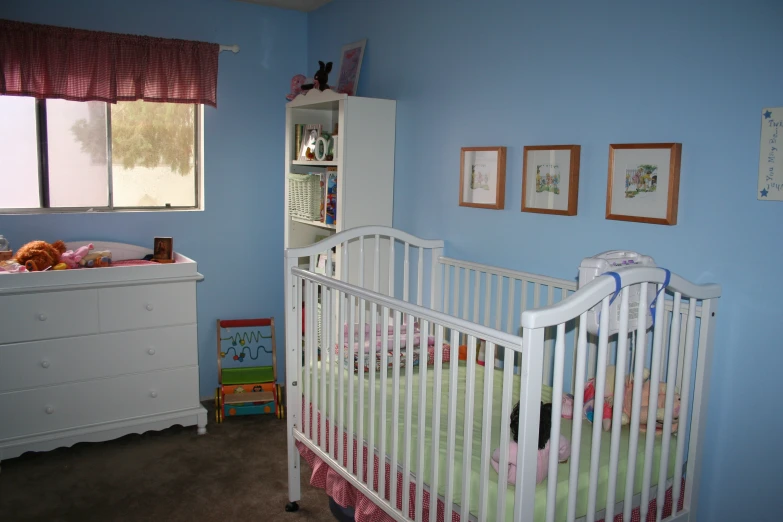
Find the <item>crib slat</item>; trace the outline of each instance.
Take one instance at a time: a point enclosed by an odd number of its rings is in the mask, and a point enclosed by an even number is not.
[[[386,417],[387,405],[387,396],[388,388],[387,384],[388,376],[388,335],[389,317],[390,309],[382,306],[381,310],[382,316],[381,320],[380,353],[380,410],[379,419],[380,423],[379,434],[380,438],[379,449],[379,487],[378,491],[382,498],[386,498],[385,469],[386,455],[387,421]]]
[[[402,512],[405,516],[409,516],[410,510],[410,466],[412,447],[412,441],[411,439],[412,429],[413,389],[412,391],[413,375],[413,365],[407,352],[411,351],[411,347],[413,344],[413,337],[414,321],[412,315],[408,314],[406,316],[406,400],[404,426],[405,428],[405,444],[403,468],[402,493]]]
[[[358,286],[364,288],[366,287],[365,276],[365,235],[360,236],[358,241],[359,251],[359,257],[358,280]]]
[[[359,332],[358,374],[357,382],[359,386],[358,398],[357,433],[357,476],[360,481],[364,481],[364,461],[363,457],[364,451],[364,414],[365,382],[364,378],[365,352],[365,344],[366,336],[365,332],[366,316],[366,308],[367,302],[363,299],[359,299],[359,323],[360,327]],[[372,458],[372,453],[370,452],[367,458]]]
[[[646,313],[648,284],[642,284],[640,289],[639,302],[639,311],[637,325],[634,359],[633,388],[630,425],[630,437],[628,455],[628,461],[626,469],[626,479],[623,510],[623,520],[630,520],[633,504],[629,499],[633,499],[633,488],[635,481],[641,407],[643,378],[643,374],[646,358]]]
[[[673,406],[678,357],[680,329],[681,315],[680,311],[681,303],[681,292],[674,292],[674,308],[669,346],[669,354],[665,400],[664,418],[660,459],[657,497],[656,522],[660,521],[662,517],[666,479],[668,475],[670,442],[671,442]]]
[[[457,392],[458,362],[456,353],[452,352],[449,370],[448,405],[447,429],[446,472],[446,485],[444,506],[447,513],[452,509],[454,485],[454,463],[455,451],[457,404]],[[458,345],[459,339],[459,335],[456,329],[452,329],[450,344],[452,348]]]
[[[410,275],[410,245],[406,242],[404,245],[404,261],[403,284],[403,299],[405,302],[409,302],[409,293],[410,283],[409,279]]]
[[[657,285],[658,293],[656,299],[650,372],[650,390],[657,388],[660,380],[660,373],[663,345],[663,338],[666,332],[664,317],[669,314],[664,313],[664,292],[663,285]],[[640,510],[641,520],[646,520],[648,509],[652,471],[652,464],[656,429],[648,429],[646,434],[645,447],[645,458],[643,472],[643,482],[641,496]],[[647,426],[655,426],[656,420],[656,408],[648,408]]]
[[[525,328],[522,335],[522,350],[520,364],[520,403],[518,433],[517,471],[516,480],[514,514],[514,521],[532,520],[535,508],[538,426],[536,420],[540,418],[542,360],[544,337],[544,328]]]
[[[448,315],[451,302],[449,299],[449,291],[451,284],[451,265],[443,265],[443,313]]]
[[[464,420],[463,429],[463,466],[462,470],[463,480],[462,489],[461,520],[468,520],[470,505],[471,473],[473,424],[474,410],[475,381],[476,361],[476,337],[468,334],[467,339],[466,389],[465,394]]]
[[[483,324],[488,327],[490,323],[491,309],[491,282],[492,274],[489,272],[485,272],[485,288],[484,311],[484,319]]]
[[[578,331],[576,337],[578,337],[576,352],[575,377],[573,390],[574,396],[570,466],[568,499],[567,522],[574,522],[576,517],[576,503],[578,487],[581,441],[582,415],[584,403],[585,370],[588,346],[587,341],[587,328],[583,326],[587,320],[587,313],[582,313],[579,318]]]
[[[597,352],[597,365],[595,383],[594,414],[592,429],[592,441],[590,465],[590,478],[588,492],[588,510],[586,516],[587,522],[595,522],[596,503],[602,430],[602,421],[607,360],[609,301],[611,296],[607,296],[602,301],[599,325],[599,340]]]
[[[510,417],[510,413],[512,409],[513,393],[513,384],[514,356],[515,352],[508,347],[504,347],[503,352],[503,384],[501,400],[501,417],[502,421],[500,429],[500,457],[498,463],[500,472],[498,476],[496,520],[504,521],[506,518],[506,495],[508,487],[508,478],[507,473],[501,471],[508,469],[509,461],[509,454],[510,432],[507,421]]]
[[[502,298],[503,278],[499,273],[496,276],[497,283],[496,288],[495,321],[495,329],[500,330],[502,323]],[[513,359],[511,363],[513,367]],[[511,310],[509,313],[513,313]]]
[[[369,350],[366,355],[370,358],[368,362],[370,366],[369,372],[369,433],[367,445],[368,450],[367,469],[367,482],[371,490],[375,490],[375,481],[374,476],[376,471],[375,464],[375,430],[377,420],[376,409],[375,385],[377,372],[375,371],[377,342],[377,304],[373,302],[370,307],[371,308],[370,327],[370,339]]]
[[[554,339],[550,338],[545,341],[544,360],[544,372],[543,377],[544,383],[548,385],[552,382],[552,362],[553,364],[552,352],[554,343]],[[554,286],[550,283],[546,286],[548,287],[547,298],[547,305],[552,305],[554,301]],[[555,329],[551,328],[547,329],[550,333]]]
[[[452,314],[456,317],[460,317],[460,285],[461,277],[460,277],[462,269],[456,266],[455,265],[454,278],[453,301],[453,310]]]
[[[380,284],[380,236],[376,233],[375,238],[373,260],[374,272],[373,289],[375,292],[379,292]]]
[[[554,370],[551,419],[550,448],[548,467],[546,516],[547,522],[554,522],[555,516],[559,451],[559,445],[561,429],[561,421],[565,352],[565,323],[559,323],[556,328],[556,338],[554,358]]]
[[[311,396],[310,411],[307,415],[310,419],[310,438],[318,444],[320,437],[319,433],[318,415],[320,410],[319,393],[319,363],[317,339],[317,334],[313,337],[313,330],[317,327],[311,315],[306,311],[307,316],[306,318],[307,328],[306,332],[307,354],[310,360],[311,376]],[[306,308],[312,310],[313,306],[316,302],[317,293],[320,288],[323,301],[323,287],[319,285],[307,282],[306,293],[307,293]],[[322,340],[324,326],[323,321],[325,317],[323,313],[324,309],[322,303],[321,323],[322,321]]]
[[[439,470],[440,450],[439,445],[441,432],[440,428],[441,404],[443,395],[442,384],[442,374],[444,329],[442,325],[438,324],[435,327],[434,373],[433,384],[433,402],[431,466],[429,522],[435,522],[437,518],[437,493],[439,485]],[[450,508],[444,511],[449,512]]]
[[[392,387],[393,393],[392,416],[392,440],[391,461],[392,479],[390,482],[390,495],[389,499],[396,510],[398,497],[396,474],[399,446],[399,418],[400,396],[400,374],[401,314],[398,310],[394,310],[393,358],[393,368]]]
[[[620,321],[617,342],[617,354],[616,359],[613,408],[610,449],[609,471],[605,520],[614,520],[614,515],[620,445],[620,439],[622,424],[623,403],[625,391],[625,373],[627,366],[626,360],[628,352],[628,329],[629,297],[630,287],[624,287],[621,292]],[[628,505],[632,503],[629,497]],[[641,313],[642,321],[645,316]]]
[[[341,465],[346,465],[343,460],[344,454],[344,440],[342,434],[345,427],[345,414],[344,410],[345,392],[345,382],[344,373],[342,369],[348,347],[345,346],[345,325],[348,323],[347,318],[347,303],[348,295],[341,292],[340,296],[339,311],[340,315],[338,323],[339,327],[338,339],[339,353],[337,357],[337,361],[331,365],[332,372],[338,372],[338,418],[337,425],[333,427],[337,437],[335,453],[338,461]],[[349,325],[349,332],[353,334],[353,326],[351,322]],[[344,269],[346,263],[341,263]],[[348,252],[346,247],[343,252]]]
[[[303,433],[309,438],[311,438],[309,431],[309,414],[308,409],[311,402],[310,387],[310,371],[307,344],[307,338],[303,336],[303,328],[307,325],[307,321],[303,317],[302,312],[303,300],[307,298],[303,280],[299,277],[295,277],[295,300],[292,312],[296,314],[296,337],[297,347],[302,347],[301,358],[302,366],[299,380],[303,396],[303,411],[301,428]]]
[[[479,480],[479,507],[478,505],[479,520],[486,520],[489,500],[489,474],[491,454],[493,450],[491,429],[492,425],[493,388],[494,368],[493,362],[495,355],[495,344],[491,342],[486,343],[484,374],[484,388],[483,393],[484,401],[482,407],[482,427]]]
[[[439,264],[435,250],[431,250],[430,261],[431,266],[430,273],[430,308],[441,312],[441,308],[437,305],[440,299],[440,287],[438,277],[441,273],[441,269]]]
[[[514,319],[515,319],[514,310],[516,279],[508,278],[508,297],[507,320],[507,327],[506,331],[509,333],[514,334],[514,326],[515,328]],[[524,299],[524,293],[523,295],[523,301]]]
[[[464,279],[463,302],[461,318],[468,320],[468,316],[470,293],[470,279],[471,269],[464,269]]]
[[[420,331],[419,387],[418,433],[418,450],[417,459],[419,463],[417,473],[415,505],[415,521],[420,522],[423,520],[422,506],[423,506],[423,491],[425,463],[424,453],[425,449],[426,419],[428,352],[427,348],[428,344],[426,337],[429,327],[427,320],[421,320]],[[409,353],[412,357],[413,347],[411,344]],[[433,502],[435,498],[433,493]]]
[[[347,416],[348,417],[346,430],[348,437],[346,442],[350,445],[346,449],[348,462],[347,467],[352,473],[356,473],[356,465],[353,456],[354,422],[354,401],[355,395],[354,383],[355,379],[348,377],[348,393],[345,399],[347,404],[348,411]],[[356,296],[349,296],[349,350],[347,367],[349,372],[354,364],[356,354],[355,349],[356,301]],[[343,360],[339,362],[341,376],[345,371],[346,366]]]
[[[420,307],[423,303],[423,284],[424,276],[423,272],[424,266],[424,251],[423,247],[418,247],[418,254],[417,277],[417,298],[416,302]],[[431,303],[431,307],[434,308],[434,303]],[[432,276],[434,278],[434,272]]]
[[[480,282],[481,272],[473,270],[470,271],[474,273],[474,278],[473,305],[473,316],[472,323],[479,323],[479,318],[480,306],[481,302],[479,297],[480,291]]]
[[[677,445],[675,463],[675,477],[674,475],[672,514],[677,514],[681,489],[682,473],[686,433],[689,417],[691,374],[694,344],[696,311],[696,298],[689,298],[687,325],[684,350],[685,354],[683,362],[680,409],[677,437]]]
[[[338,455],[337,442],[335,436],[338,429],[338,425],[340,421],[336,407],[336,382],[338,378],[335,367],[334,360],[336,356],[332,346],[339,348],[339,357],[343,357],[344,349],[343,331],[344,325],[342,310],[343,294],[338,291],[334,291],[336,322],[333,329],[334,343],[329,343],[323,353],[326,354],[329,383],[330,400],[328,414],[328,420],[330,421],[329,436],[328,442],[330,455],[336,460]]]
[[[388,274],[388,280],[389,296],[395,297],[395,280],[394,282],[395,274],[395,239],[391,237],[389,239],[389,251]]]
[[[677,367],[677,374],[676,381],[668,380],[676,386],[681,388],[682,379],[683,375],[682,374],[684,366],[685,344],[687,333],[687,320],[681,320],[679,340],[679,350],[678,348],[679,357]],[[683,318],[685,317],[683,313]]]
[[[327,389],[327,372],[329,347],[333,342],[332,333],[332,291],[327,287],[322,287],[322,317],[326,319],[323,330],[322,346],[320,348],[320,399],[319,405],[320,417],[320,439],[322,451],[327,452],[328,444],[327,446],[328,434],[326,430],[327,404],[328,400]]]

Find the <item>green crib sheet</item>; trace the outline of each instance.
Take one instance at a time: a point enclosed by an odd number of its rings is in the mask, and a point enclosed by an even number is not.
[[[470,476],[470,512],[475,515],[478,511],[480,488],[480,464],[481,460],[485,367],[477,366],[474,395],[474,414]],[[463,475],[463,430],[465,411],[466,366],[463,360],[458,365],[457,394],[457,414],[453,468],[454,480],[453,500],[455,504],[462,504]],[[442,375],[441,410],[438,475],[438,495],[445,496],[446,476],[449,382],[449,363],[444,363]],[[576,517],[585,516],[587,510],[589,471],[592,440],[592,424],[583,420]],[[503,384],[503,370],[489,369],[493,372],[492,427],[490,437],[490,451],[499,447],[501,430],[509,429],[509,418],[501,419],[500,409]],[[364,439],[367,444],[370,420],[375,421],[375,448],[379,447],[381,384],[380,374],[375,372],[376,418],[369,419],[369,373],[365,373],[363,381],[364,395]],[[611,432],[602,432],[601,443],[599,481],[597,493],[597,510],[605,509],[608,486],[608,472]],[[416,366],[412,378],[413,401],[411,441],[411,473],[416,474],[418,470],[418,414],[420,375]],[[567,513],[568,481],[572,459],[558,466],[556,520],[565,520]],[[625,425],[621,431],[620,460],[615,500],[620,503],[624,498],[630,431]],[[400,402],[397,463],[402,467],[405,447],[404,415],[407,368],[402,368],[398,392]],[[394,392],[392,374],[389,370],[386,388],[386,455],[391,458],[392,447],[392,401]],[[488,520],[497,520],[497,472],[489,466]],[[348,390],[348,379],[354,379],[354,431],[358,420],[358,375],[343,367],[335,367],[335,377],[343,370],[345,397]],[[427,484],[431,484],[431,467],[432,427],[429,421],[425,428],[424,478]],[[645,434],[640,433],[635,477],[634,494],[641,492],[644,461]],[[536,487],[536,520],[545,520],[547,478]],[[428,367],[426,377],[427,384],[426,419],[432,419],[434,368]],[[657,484],[661,447],[661,435],[656,435],[655,442],[652,485]],[[667,478],[673,478],[675,461],[676,436],[671,437]],[[506,491],[506,520],[511,521],[513,517],[514,485]],[[562,419],[560,432],[571,441],[572,420]],[[515,375],[512,386],[513,406],[519,398],[519,376]],[[542,401],[551,403],[552,389],[546,385],[542,389]],[[335,409],[339,412],[339,376],[335,380]],[[342,396],[346,425],[348,413],[346,401]],[[337,415],[330,415],[328,399],[326,409],[328,418],[337,420]],[[319,393],[321,374],[318,366]],[[327,382],[327,399],[330,388]]]

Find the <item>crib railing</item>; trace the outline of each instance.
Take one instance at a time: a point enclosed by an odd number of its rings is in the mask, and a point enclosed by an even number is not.
[[[437,510],[457,510],[462,519],[495,520],[532,520],[539,510],[547,521],[555,520],[558,466],[556,449],[550,452],[546,496],[535,501],[541,383],[552,384],[552,424],[549,438],[555,448],[561,432],[561,406],[568,375],[577,419],[581,418],[586,380],[594,377],[596,422],[591,426],[587,521],[610,517],[622,511],[628,521],[633,507],[635,469],[641,470],[643,482],[637,501],[644,521],[651,494],[657,499],[657,520],[661,520],[671,450],[674,454],[673,517],[684,494],[684,519],[695,510],[705,409],[715,317],[720,288],[715,285],[695,286],[673,275],[666,296],[662,269],[635,268],[618,271],[622,276],[620,333],[609,337],[606,326],[609,304],[616,290],[613,278],[601,277],[576,293],[567,281],[442,258],[442,241],[424,241],[392,229],[370,227],[338,234],[314,246],[286,252],[286,371],[289,444],[289,498],[300,499],[300,458],[295,441],[314,453],[397,521],[437,520]],[[649,333],[641,325],[632,333],[628,327],[628,287],[640,283],[645,301],[647,282],[657,286],[655,325]],[[643,374],[648,368],[651,383],[667,382],[660,434],[653,429],[640,433]],[[607,365],[613,361],[616,369],[607,485],[600,482],[603,407]],[[498,473],[496,493],[489,485],[491,453],[499,448],[498,469],[507,470],[511,440],[507,418],[518,399],[520,414],[515,486],[510,485],[506,473]],[[573,422],[566,520],[576,520],[582,422]],[[633,375],[627,472],[624,484],[619,484],[618,467],[626,375]],[[420,350],[418,367],[401,363],[415,344],[416,330],[421,341],[432,335],[435,349],[429,362],[427,350]],[[582,327],[590,308],[601,306],[601,332],[594,342]],[[679,423],[672,431],[675,390],[680,394]],[[484,368],[475,362],[478,341],[486,345]],[[456,365],[458,344],[467,345],[467,361]],[[657,427],[657,410],[650,407],[644,425]],[[337,266],[335,278],[316,274],[321,253],[327,275]],[[444,343],[449,344],[451,363],[445,364]],[[637,462],[637,449],[644,447],[644,460]],[[658,459],[658,476],[653,476],[653,458]],[[566,358],[573,360],[570,374],[565,369]],[[498,387],[500,400],[492,400],[492,391]],[[622,491],[624,502],[615,502],[617,491]],[[497,352],[501,370],[492,367]],[[474,430],[474,420],[481,418],[480,429]],[[689,479],[681,492],[683,472]]]
[[[600,303],[600,316],[595,383],[595,421],[592,426],[587,522],[596,521],[597,511],[602,423],[598,420],[603,410],[609,345],[608,320],[611,300],[619,293],[621,301],[619,331],[616,335],[616,356],[608,481],[603,519],[612,520],[615,515],[617,483],[624,401],[626,397],[626,371],[629,339],[635,334],[637,341],[630,352],[633,360],[630,426],[630,435],[622,511],[624,520],[630,519],[639,444],[645,445],[640,506],[641,520],[646,520],[651,484],[656,483],[656,520],[661,520],[668,475],[672,436],[676,435],[674,474],[672,485],[672,517],[678,513],[687,439],[691,442],[687,462],[684,510],[694,513],[702,451],[698,445],[705,426],[703,412],[705,408],[714,331],[714,321],[720,289],[717,285],[694,285],[673,274],[667,288],[673,296],[671,323],[664,322],[666,271],[652,268],[618,269],[622,283],[617,288],[614,278],[599,277],[564,302],[537,310],[523,312],[522,316],[523,338],[536,345],[542,343],[544,329],[554,326],[558,329],[554,360],[551,440],[559,440],[563,389],[564,357],[563,342],[566,323],[578,315],[582,324],[586,324],[588,310]],[[639,320],[635,333],[629,329],[629,289],[634,285],[641,284],[639,303],[647,302],[647,283],[655,283],[657,290],[652,332],[648,333],[646,321]],[[581,422],[573,422],[571,437],[571,459],[566,520],[573,521],[575,517],[581,443]],[[647,429],[643,439],[640,435],[643,387],[649,345],[650,398],[657,383],[666,383],[661,426],[657,409],[649,405],[645,425]],[[579,415],[583,409],[584,381],[587,347],[587,333],[583,328],[578,334],[574,394],[574,416]],[[557,480],[557,455],[552,451],[549,460],[546,521],[554,521]],[[661,440],[658,477],[653,476],[653,456],[659,427]],[[677,428],[673,430],[674,402],[678,388],[680,395]],[[696,331],[697,310],[701,316],[698,335]],[[539,368],[534,367],[529,370],[537,375]]]

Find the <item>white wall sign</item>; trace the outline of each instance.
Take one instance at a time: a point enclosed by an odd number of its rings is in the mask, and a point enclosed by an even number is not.
[[[764,200],[783,201],[783,152],[780,147],[783,143],[783,107],[765,108],[762,111],[760,153],[758,187],[757,199]]]

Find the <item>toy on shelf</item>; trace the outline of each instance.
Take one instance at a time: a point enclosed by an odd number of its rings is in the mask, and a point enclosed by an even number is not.
[[[276,384],[277,379],[276,366],[276,343],[274,318],[259,318],[239,320],[217,320],[217,360],[219,385],[215,393],[216,421],[220,424],[225,417],[241,415],[264,414],[274,414],[279,418],[283,418],[282,387]]]
[[[328,75],[332,69],[332,62],[325,63],[319,60],[319,70],[314,74],[312,83],[309,82],[301,85],[301,91],[305,92],[313,89],[317,89],[323,91],[330,88],[328,84]]]

